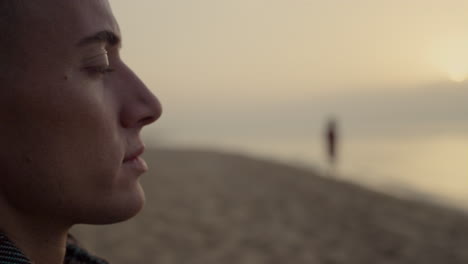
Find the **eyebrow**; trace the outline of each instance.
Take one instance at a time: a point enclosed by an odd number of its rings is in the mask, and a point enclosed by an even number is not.
[[[115,34],[114,32],[106,30],[95,33],[94,35],[86,37],[78,41],[77,46],[84,46],[97,43],[107,43],[112,46],[115,46],[121,43],[121,41],[120,37]]]

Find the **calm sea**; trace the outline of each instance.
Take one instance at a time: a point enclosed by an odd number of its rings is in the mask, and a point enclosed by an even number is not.
[[[458,134],[446,134],[426,135],[422,133],[418,136],[390,136],[359,138],[341,136],[339,143],[339,159],[336,176],[343,180],[351,181],[371,188],[401,196],[433,201],[461,208],[468,209],[468,135]],[[232,138],[222,137],[217,138],[212,136],[208,139],[190,140],[178,140],[177,145],[182,146],[197,147],[245,153],[253,156],[276,160],[298,166],[317,168],[325,172],[328,170],[322,138],[281,137],[277,138],[266,136],[259,136]]]

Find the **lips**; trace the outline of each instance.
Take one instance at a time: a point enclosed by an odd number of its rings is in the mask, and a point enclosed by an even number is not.
[[[138,157],[144,153],[144,146],[142,146],[136,150],[132,152],[131,152],[125,156],[123,161],[124,163],[130,161],[137,159]]]

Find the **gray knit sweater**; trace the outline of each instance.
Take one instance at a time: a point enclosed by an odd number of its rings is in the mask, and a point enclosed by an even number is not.
[[[75,239],[70,235],[69,236],[67,242],[67,247],[65,259],[63,264],[108,264],[108,262],[100,258],[90,255],[87,251],[80,247]],[[34,263],[24,255],[19,248],[17,248],[13,242],[9,240],[7,236],[0,232],[0,264],[32,264]]]

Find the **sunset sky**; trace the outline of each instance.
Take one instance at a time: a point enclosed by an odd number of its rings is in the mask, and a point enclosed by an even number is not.
[[[217,90],[233,79],[239,79],[238,83],[230,85],[242,90],[256,84],[258,92],[285,85],[305,94],[363,87],[368,88],[384,83],[403,85],[445,79],[461,80],[468,73],[468,2],[463,0],[396,0],[392,1],[360,0],[347,1],[343,0],[316,1],[308,0],[238,0],[234,1],[204,0],[167,0],[130,2],[122,0],[113,0],[113,6],[124,32],[128,60],[144,74],[158,78],[160,84],[200,86],[205,90]]]
[[[210,125],[218,126],[225,133],[242,134],[247,125],[261,126],[263,130],[274,132],[305,120],[310,123],[319,123],[331,113],[346,117],[356,127],[384,119],[387,124],[398,117],[398,126],[417,123],[424,125],[450,122],[449,126],[466,127],[462,120],[468,116],[467,83],[463,83],[468,71],[468,1],[462,0],[352,0],[231,0],[142,0],[138,1],[112,0],[114,12],[120,22],[124,37],[123,55],[128,63],[160,98],[165,108],[165,114],[160,124],[171,135],[186,134],[189,127],[192,135],[209,134]],[[282,123],[283,128],[274,126]]]

